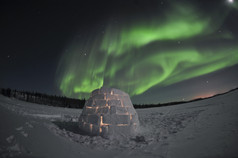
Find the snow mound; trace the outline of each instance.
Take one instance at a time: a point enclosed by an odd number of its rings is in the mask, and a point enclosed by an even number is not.
[[[130,98],[128,94],[117,89],[111,88],[107,88],[103,87],[93,91],[90,98],[86,102],[81,115],[79,119],[79,125],[80,129],[90,135],[99,135],[108,138],[114,137],[119,137],[124,136],[122,137],[134,136],[137,132],[139,124],[138,116],[131,102]]]

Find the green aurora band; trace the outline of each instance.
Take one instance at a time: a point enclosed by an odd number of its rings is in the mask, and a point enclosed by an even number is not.
[[[121,89],[133,96],[141,94],[155,86],[159,87],[173,84],[184,80],[189,79],[203,75],[234,65],[238,63],[238,48],[237,41],[230,32],[223,32],[220,36],[215,35],[229,11],[224,11],[224,17],[213,16],[221,10],[219,10],[209,16],[205,16],[198,10],[192,6],[180,5],[177,4],[172,6],[172,10],[163,17],[156,18],[127,23],[120,26],[109,24],[104,35],[96,35],[86,42],[74,43],[69,51],[63,55],[58,68],[58,72],[60,76],[59,82],[59,87],[63,94],[70,97],[87,98],[92,91],[103,86],[113,87]],[[226,41],[230,41],[225,44],[213,46],[208,46],[203,42],[216,41],[217,39]],[[201,48],[200,43],[206,45]],[[186,44],[181,45],[180,41]]]

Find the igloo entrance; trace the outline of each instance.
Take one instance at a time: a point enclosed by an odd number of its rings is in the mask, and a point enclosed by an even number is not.
[[[81,115],[79,119],[79,128],[90,135],[100,135],[104,137],[119,136],[130,136],[135,135],[139,127],[139,123],[138,116],[131,102],[130,98],[128,94],[117,89],[111,88],[107,88],[103,87],[93,91],[90,98],[86,102]]]

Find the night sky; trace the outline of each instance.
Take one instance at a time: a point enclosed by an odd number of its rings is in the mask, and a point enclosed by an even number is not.
[[[39,92],[50,94],[63,95],[74,98],[88,98],[92,90],[103,86],[121,89],[130,95],[134,103],[159,103],[194,99],[200,97],[206,97],[238,87],[238,0],[232,0],[139,0],[122,0],[116,1],[110,0],[64,1],[0,1],[0,16],[1,20],[0,31],[0,87]]]

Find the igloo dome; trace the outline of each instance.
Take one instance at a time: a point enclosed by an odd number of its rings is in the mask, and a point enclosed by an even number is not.
[[[83,131],[90,135],[100,135],[104,137],[130,136],[135,135],[139,126],[138,116],[131,102],[129,95],[126,93],[117,89],[112,88],[108,88],[102,87],[102,88],[94,90],[91,94],[90,98],[86,102],[83,109],[82,113],[79,119],[79,128]]]

